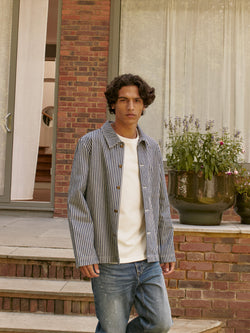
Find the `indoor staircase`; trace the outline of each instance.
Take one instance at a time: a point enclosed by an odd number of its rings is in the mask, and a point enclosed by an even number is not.
[[[51,181],[51,171],[52,159],[52,155],[48,150],[46,147],[39,147],[38,158],[37,163],[36,176],[35,181],[38,182],[46,182],[50,183]]]

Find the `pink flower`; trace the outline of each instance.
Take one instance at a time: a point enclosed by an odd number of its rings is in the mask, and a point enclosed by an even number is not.
[[[222,141],[220,141],[220,145],[223,145],[225,143]]]
[[[234,174],[237,175],[238,175],[239,172],[236,170],[234,170]]]

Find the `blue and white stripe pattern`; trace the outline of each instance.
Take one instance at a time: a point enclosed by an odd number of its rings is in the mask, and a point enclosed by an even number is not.
[[[79,140],[76,150],[73,163],[68,198],[68,217],[70,230],[77,267],[98,263],[119,263],[119,258],[117,238],[119,212],[120,192],[121,187],[127,184],[121,184],[124,149],[124,145],[111,126],[111,122],[106,122],[101,128],[85,135]],[[138,126],[139,139],[137,148],[140,174],[140,178],[145,215],[147,246],[147,258],[148,262],[158,261],[163,262],[175,262],[175,257],[173,241],[173,228],[170,215],[170,210],[161,155],[159,147],[155,141],[144,134]]]

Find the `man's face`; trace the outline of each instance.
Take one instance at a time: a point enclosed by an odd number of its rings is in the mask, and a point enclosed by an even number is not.
[[[139,91],[137,86],[131,85],[133,86],[125,86],[120,89],[118,93],[118,99],[114,105],[113,106],[115,109],[115,116],[116,114],[115,122],[120,125],[122,126],[137,125],[138,121],[141,116],[143,109],[144,111],[144,106],[143,101],[139,94]]]

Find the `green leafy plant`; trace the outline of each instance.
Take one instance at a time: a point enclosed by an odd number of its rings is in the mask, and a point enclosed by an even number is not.
[[[246,168],[242,168],[239,173],[235,178],[235,186],[236,192],[244,196],[246,196],[250,197],[250,173]]]
[[[171,118],[165,125],[167,128],[168,136],[166,150],[167,148],[166,155],[168,169],[187,171],[191,171],[204,174],[205,179],[211,180],[214,175],[225,173],[229,174],[236,173],[239,168],[242,161],[243,143],[239,131],[232,135],[228,132],[227,128],[223,128],[221,134],[213,130],[214,125],[214,121],[208,121],[203,131],[200,127],[200,121],[191,115],[183,118],[177,117],[172,121]]]

